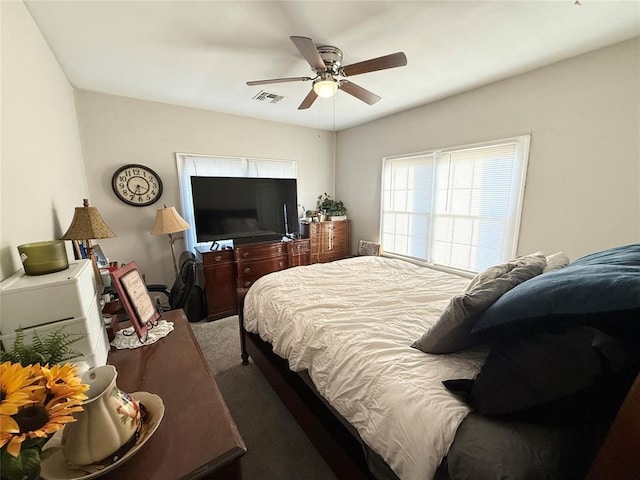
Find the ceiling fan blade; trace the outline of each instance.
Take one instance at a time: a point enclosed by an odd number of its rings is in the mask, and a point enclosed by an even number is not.
[[[340,69],[340,73],[344,76],[350,76],[381,70],[403,66],[407,65],[407,60],[406,55],[402,52],[397,52],[388,55],[368,60],[345,66]]]
[[[278,83],[314,80],[310,77],[290,77],[288,78],[281,78],[261,80],[252,81],[248,81],[245,83],[249,86],[268,84]]]
[[[295,36],[289,36],[307,62],[316,70],[321,71],[325,71],[326,66],[315,45],[312,39],[307,37]]]
[[[308,109],[314,102],[317,98],[318,97],[314,90],[312,88],[310,91],[298,108],[300,110],[304,109]]]
[[[341,80],[339,88],[349,94],[370,105],[374,104],[379,101],[381,97],[353,83],[346,80]]]

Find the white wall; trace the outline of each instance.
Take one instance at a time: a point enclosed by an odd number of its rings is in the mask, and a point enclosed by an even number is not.
[[[16,246],[25,243],[57,239],[66,231],[73,217],[74,207],[82,205],[82,199],[88,196],[78,131],[73,90],[23,3],[14,1],[1,1],[1,101],[0,220],[0,279],[4,279],[22,267]],[[69,255],[73,258],[70,242],[66,242]]]
[[[333,192],[334,164],[334,133],[196,109],[138,100],[79,90],[76,94],[81,137],[92,201],[117,237],[100,241],[101,248],[110,259],[123,263],[135,260],[150,283],[172,283],[174,277],[167,237],[150,235],[156,211],[163,203],[176,206],[180,211],[180,201],[175,156],[175,152],[296,160],[298,165],[298,181],[299,201],[308,208],[314,207],[316,196],[323,192]],[[147,207],[133,207],[116,200],[111,187],[111,178],[117,168],[128,163],[139,163],[150,167],[158,173],[163,181],[164,193],[157,203]],[[176,243],[177,256],[183,250],[184,244],[180,241]]]
[[[572,259],[600,249],[640,241],[640,39],[631,40],[386,118],[339,132],[337,138],[336,194],[347,205],[353,228],[352,247],[358,239],[379,240],[379,207],[381,163],[384,156],[415,152],[531,133],[532,139],[518,251],[520,255],[540,249],[550,253],[563,249]]]

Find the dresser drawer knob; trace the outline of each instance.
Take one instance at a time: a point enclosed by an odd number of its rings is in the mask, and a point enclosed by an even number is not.
[[[243,258],[246,258],[250,256],[250,253],[248,252],[243,252],[242,255]]]
[[[283,267],[283,262],[279,262],[278,265],[279,267]]]
[[[245,281],[244,286],[247,287],[251,286],[252,282],[250,281]]]
[[[222,256],[220,255],[216,255],[218,256],[215,256],[214,260],[217,262],[221,261],[222,260]]]
[[[245,267],[243,270],[244,273],[250,273],[251,271],[251,267]]]

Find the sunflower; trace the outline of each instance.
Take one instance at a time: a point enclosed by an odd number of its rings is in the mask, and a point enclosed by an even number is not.
[[[5,416],[16,414],[20,407],[32,402],[31,396],[35,390],[44,390],[44,386],[35,383],[40,379],[36,376],[33,376],[32,367],[24,367],[18,363],[5,362],[0,365],[0,412],[3,422]]]
[[[26,393],[27,399],[20,395],[21,403],[13,402],[16,406],[15,413],[2,416],[2,424],[0,430],[0,447],[6,447],[7,452],[17,458],[26,439],[40,439],[45,440],[67,423],[75,421],[72,414],[83,410],[81,403],[86,397],[83,392],[87,390],[88,386],[80,383],[79,379],[75,376],[76,368],[67,364],[63,366],[43,367],[39,365],[22,367],[30,372],[25,378],[23,370],[11,366],[11,372],[15,374],[19,373],[23,383],[22,393]],[[15,395],[17,389],[18,379],[9,377],[12,390],[6,389]],[[32,382],[39,382],[35,386]]]
[[[18,363],[14,364],[7,362],[3,362],[0,367],[0,448],[9,442],[15,435],[20,433],[20,428],[18,424],[12,416],[18,413],[19,410],[36,402],[31,398],[35,390],[44,390],[43,386],[35,384],[40,378],[33,376],[33,372],[30,366],[24,367]]]
[[[88,397],[83,393],[89,389],[88,385],[82,384],[80,379],[77,375],[78,366],[69,363],[62,365],[55,365],[50,368],[47,366],[39,368],[44,379],[47,393],[47,397],[42,403],[48,406],[52,405],[61,401],[74,401],[77,405]]]

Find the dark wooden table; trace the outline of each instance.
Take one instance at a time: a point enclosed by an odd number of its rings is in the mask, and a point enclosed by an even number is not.
[[[162,398],[165,408],[164,416],[157,430],[147,442],[131,459],[102,478],[106,480],[140,479],[167,480],[208,478],[215,479],[241,479],[240,457],[246,452],[246,448],[235,423],[213,378],[182,309],[163,313],[163,319],[174,323],[174,331],[154,344],[131,350],[111,350],[107,362],[115,366],[118,373],[117,386],[125,392],[143,391],[155,394]]]

